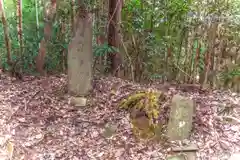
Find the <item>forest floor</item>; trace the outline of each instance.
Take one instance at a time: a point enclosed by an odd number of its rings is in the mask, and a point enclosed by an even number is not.
[[[159,85],[146,86],[125,81],[115,78],[101,78],[94,80],[94,88],[89,105],[81,108],[77,108],[69,104],[68,96],[65,93],[66,79],[66,75],[56,76],[52,76],[45,78],[25,77],[23,81],[13,81],[9,76],[1,75],[0,82],[0,160],[10,154],[14,160],[51,160],[55,159],[78,160],[96,160],[94,159],[107,160],[115,159],[124,160],[132,160],[165,159],[167,154],[171,151],[171,144],[155,143],[147,143],[143,141],[139,141],[133,136],[128,113],[117,109],[117,105],[120,100],[129,93],[134,91],[149,88],[153,88],[158,89]],[[176,88],[175,86],[171,86],[164,90],[170,97],[174,94],[178,93],[195,100],[197,104],[196,115],[194,118],[193,131],[189,141],[198,145],[199,149],[197,154],[199,159],[208,160],[228,159],[231,154],[240,152],[240,95],[229,91],[203,91],[196,89],[193,90]],[[108,134],[106,125],[116,128],[112,134]],[[113,94],[113,88],[116,88]]]

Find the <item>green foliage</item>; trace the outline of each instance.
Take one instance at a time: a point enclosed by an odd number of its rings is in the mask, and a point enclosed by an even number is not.
[[[204,71],[205,60],[204,56],[205,58],[205,52],[206,54],[205,50],[206,52],[206,46],[205,48],[204,44],[202,44],[200,50],[199,57],[200,55],[198,64],[197,68],[198,67],[200,71],[200,73]],[[195,40],[193,46],[193,51],[192,62],[192,66],[191,66],[192,68],[195,64],[195,59],[197,52],[196,54],[196,50],[199,44],[199,41],[197,40]]]
[[[23,51],[23,55],[20,55],[18,36],[17,27],[16,6],[16,5],[15,1],[4,1],[5,12],[8,25],[11,42],[11,47],[12,60],[15,61],[21,59],[20,62],[21,60],[20,66],[23,71],[28,72],[32,72],[34,69],[31,67],[34,66],[35,56],[37,55],[38,51],[38,44],[40,40],[40,37],[38,37],[38,32],[37,30],[35,13],[36,11],[34,5],[34,1],[30,0],[23,0],[22,12],[23,22],[23,40],[24,46]],[[7,70],[11,69],[10,68],[7,63],[6,60],[7,55],[5,46],[4,35],[2,26],[1,24],[0,31],[0,48],[1,48],[3,52],[0,56],[0,60],[2,64],[3,67]],[[38,15],[42,15],[41,14],[42,9],[40,7],[40,14]],[[43,29],[42,24],[40,29]],[[42,32],[39,32],[40,35],[42,35]],[[43,16],[40,16],[41,20]]]
[[[43,11],[45,7],[38,4],[38,13],[36,13],[35,1],[33,0],[23,0],[22,12],[23,24],[23,44],[24,46],[23,51],[23,55],[19,55],[19,47],[17,28],[16,6],[15,2],[13,3],[8,0],[5,4],[5,10],[7,18],[8,25],[11,42],[12,52],[12,57],[13,61],[21,58],[21,66],[23,71],[26,72],[31,73],[35,71],[35,59],[38,53],[39,47],[39,43],[43,37],[44,23],[43,19],[44,15]],[[67,48],[69,42],[69,38],[62,38],[60,41],[59,37],[60,31],[60,24],[58,18],[54,23],[53,28],[53,32],[51,40],[48,46],[48,54],[47,52],[45,67],[47,71],[61,71],[61,67],[62,67],[60,63],[62,59],[61,60],[62,51]],[[5,46],[3,30],[2,25],[0,25],[0,47],[3,52],[1,53],[0,57],[1,65],[6,69],[10,69],[6,61],[6,57],[7,55]],[[59,17],[63,19],[69,17],[69,11],[70,7],[69,5],[65,6],[63,5],[67,2],[62,2],[58,9],[58,13]],[[36,14],[38,15],[39,22],[39,26],[37,26]],[[70,32],[66,32],[66,37],[70,34]],[[70,29],[65,29],[68,31]]]
[[[240,84],[240,65],[236,65],[232,66],[231,68],[229,68],[223,72],[221,73],[220,77],[224,84],[226,86],[230,84]]]
[[[215,17],[225,17],[225,20],[219,19],[219,26],[217,30],[217,37],[226,39],[227,43],[234,42],[238,47],[240,42],[239,25],[240,23],[238,14],[240,3],[234,0],[228,3],[222,0],[205,2],[192,0],[180,1],[182,0],[154,1],[126,0],[122,9],[121,34],[126,54],[124,58],[126,64],[131,64],[136,71],[135,76],[142,73],[141,78],[145,80],[154,79],[164,79],[173,76],[175,81],[177,76],[181,80],[182,74],[188,74],[197,73],[193,76],[198,76],[204,72],[205,64],[205,52],[208,48],[209,44],[208,27]],[[17,31],[16,1],[10,1],[4,0],[4,5],[9,29],[12,48],[12,54],[13,60],[21,59],[22,69],[27,72],[34,72],[35,58],[38,53],[39,47],[39,43],[43,37],[44,23],[44,9],[45,5],[35,0],[23,0],[22,12],[23,22],[23,36],[24,46],[23,55],[19,55],[19,45]],[[53,29],[50,42],[49,41],[45,64],[45,69],[50,72],[53,71],[62,71],[64,60],[63,54],[67,49],[71,34],[70,16],[73,10],[70,1],[58,1],[57,6],[57,14],[53,25]],[[96,43],[96,39],[100,34],[106,38],[106,26],[108,14],[104,14],[106,5],[104,7],[102,1],[86,0],[82,1],[87,9],[96,12],[101,12],[100,17],[96,14],[94,20],[93,53],[95,57],[99,57],[104,56],[108,53],[119,52],[124,53],[121,47],[118,49],[109,46],[107,42],[100,45]],[[9,67],[6,61],[6,50],[4,40],[3,28],[0,24],[0,55],[1,65],[8,69]],[[233,68],[225,70],[223,69],[216,74],[221,76],[220,80],[228,82],[238,76],[239,70]],[[200,41],[201,43],[200,55],[197,68],[197,71],[195,67],[196,49]],[[197,35],[191,40],[189,40],[189,35],[196,32]],[[80,4],[76,0],[74,10],[78,8]],[[65,24],[64,33],[61,31],[62,24]],[[168,58],[168,48],[171,48],[171,54]],[[142,70],[137,70],[138,65],[142,67]],[[199,28],[202,28],[202,32],[198,33]],[[231,57],[237,61],[237,57]],[[36,1],[38,4],[36,8]]]
[[[100,45],[95,45],[94,48],[94,52],[93,50],[94,56],[95,56],[97,57],[106,55],[106,54],[115,52],[119,52],[120,51],[116,48],[108,45],[109,44],[105,42],[104,44]]]
[[[165,65],[166,61],[165,59],[166,49],[168,46],[172,46],[173,61],[169,61],[170,71],[176,69],[172,64],[178,61],[177,55],[181,52],[181,45],[182,41],[180,40],[184,31],[183,28],[186,27],[186,17],[188,12],[190,11],[191,1],[186,1],[172,0],[167,2],[159,1],[147,1],[131,0],[125,2],[122,14],[122,22],[124,26],[124,35],[130,35],[128,34],[137,35],[135,41],[136,45],[128,45],[128,51],[131,55],[134,60],[136,54],[142,58],[142,64],[144,67],[144,77],[150,77],[150,79],[162,78],[166,75],[172,73],[168,73],[165,69]],[[134,49],[132,52],[132,47]]]

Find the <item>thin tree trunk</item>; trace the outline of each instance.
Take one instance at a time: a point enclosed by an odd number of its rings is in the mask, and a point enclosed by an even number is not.
[[[65,43],[66,36],[65,32],[66,34],[66,21],[67,21],[64,17],[60,19],[59,17],[59,21],[60,27],[59,32],[57,37],[58,41],[63,42],[61,43]],[[61,59],[60,66],[59,66],[64,73],[66,72],[66,63],[67,65],[66,59],[67,61],[66,53],[67,51],[65,50],[67,49],[62,47],[61,51],[60,49]]]
[[[75,31],[75,18],[74,20],[75,14],[75,0],[71,0],[71,10],[70,15],[71,19],[70,17],[71,23],[71,27],[72,35]]]
[[[215,58],[214,51],[214,47],[216,36],[217,23],[213,23],[212,25],[211,23],[211,26],[209,30],[209,39],[208,50],[206,55],[205,72],[203,84],[204,87],[207,87],[208,80],[210,80],[210,84],[211,83],[213,82],[213,78],[209,79],[209,74],[210,70],[213,69],[214,62]],[[211,77],[213,77],[212,75]]]
[[[107,40],[107,29],[106,25],[108,21],[108,0],[101,0],[101,2],[99,6],[98,5],[99,9],[95,15],[95,22],[96,22],[95,26],[98,32],[98,35],[96,37],[96,43],[99,45],[103,45]],[[95,60],[94,65],[100,72],[101,73],[103,73],[106,65],[107,65],[107,54],[103,54],[105,55],[97,56]],[[98,63],[98,65],[95,64]]]
[[[184,45],[184,51],[183,58],[184,56],[183,60],[182,65],[183,63],[183,68],[180,73],[179,76],[180,82],[183,83],[185,82],[185,79],[184,79],[186,75],[187,58],[187,56],[189,54],[187,54],[189,46],[189,42],[190,44],[189,40],[190,32],[191,32],[189,28],[185,33],[184,38],[185,36]]]
[[[151,19],[150,24],[151,22],[150,27],[150,32],[152,32],[154,27],[154,12],[152,12],[151,15]],[[152,5],[152,10],[154,10],[156,6],[155,7],[156,3],[156,0],[153,0]]]
[[[196,77],[198,72],[198,68],[200,56],[201,43],[199,39],[197,42],[196,53],[194,61],[193,74],[192,73],[193,77],[193,84],[197,83],[196,82]]]
[[[212,40],[211,61],[211,78],[208,80],[210,81],[213,88],[216,88],[217,78],[217,71],[216,73],[218,66],[218,58],[215,53],[215,44],[217,36],[217,32],[216,32],[218,27],[218,23],[214,23],[212,27],[212,33],[213,35]]]
[[[177,66],[179,66],[181,57],[182,56],[183,46],[184,48],[183,44],[184,46],[184,40],[187,39],[185,35],[186,35],[187,31],[187,29],[183,27],[183,30],[178,32],[179,36],[178,36],[180,41],[178,42],[180,42],[178,55],[177,56]],[[182,73],[181,72],[177,72],[177,70],[175,74],[176,74],[176,79],[178,79],[178,81],[181,81],[181,77]]]
[[[18,24],[17,28],[18,32],[18,36],[20,51],[20,58],[22,58],[23,50],[23,44],[22,29],[22,0],[18,0],[17,3],[17,12]]]
[[[37,39],[39,38],[39,22],[38,9],[38,0],[35,0],[35,9],[36,13],[35,11],[36,17],[36,22],[37,36],[38,36]]]
[[[11,51],[11,44],[9,36],[9,32],[7,22],[5,17],[4,8],[3,0],[0,0],[0,18],[1,16],[4,31],[5,43],[7,51],[7,62],[10,66],[12,64]]]
[[[185,68],[185,70],[187,74],[185,74],[185,82],[189,83],[192,77],[191,73],[192,69],[192,65],[193,49],[194,42],[196,35],[196,28],[193,29],[188,41],[189,42],[188,45],[187,53],[186,58],[187,58],[185,62],[186,62],[184,66]]]
[[[45,10],[45,20],[44,33],[44,37],[41,41],[40,44],[39,51],[38,55],[36,59],[36,67],[38,72],[42,75],[46,75],[46,74],[44,70],[44,66],[47,49],[47,44],[51,37],[52,29],[52,25],[54,17],[56,13],[56,0],[51,0],[51,2],[50,6],[47,6]]]
[[[121,13],[123,1],[121,0],[110,0],[109,3],[109,17],[108,36],[108,41],[109,45],[119,49],[120,41],[120,32],[119,34],[120,29]],[[119,52],[116,51],[112,53],[109,53],[109,58],[111,62],[111,67],[112,75],[119,77],[120,77],[120,73],[122,62],[121,56]]]

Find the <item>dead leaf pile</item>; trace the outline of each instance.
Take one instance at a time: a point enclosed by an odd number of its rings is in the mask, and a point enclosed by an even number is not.
[[[131,126],[128,113],[117,108],[118,102],[129,94],[136,91],[152,88],[157,90],[161,88],[159,84],[147,85],[136,84],[116,78],[95,78],[93,82],[94,89],[90,97],[90,101],[89,105],[83,108],[77,108],[69,104],[67,95],[61,89],[66,87],[66,75],[52,76],[46,78],[24,77],[24,82],[13,81],[8,77],[1,77],[0,82],[0,160],[9,157],[18,160],[38,160],[57,159],[80,160],[109,159],[130,160],[165,159],[167,154],[171,149],[171,145],[165,145],[161,143],[146,143],[135,139],[131,130]],[[198,153],[199,159],[205,160],[227,156],[236,152],[240,152],[240,124],[238,120],[240,117],[240,95],[229,91],[198,92],[198,90],[183,90],[175,86],[171,87],[165,90],[170,100],[173,94],[179,93],[195,100],[197,104],[197,112],[194,118],[194,127],[192,136],[190,140],[198,145],[200,149]],[[162,120],[167,119],[168,107],[169,103],[166,103],[166,114],[163,114]]]

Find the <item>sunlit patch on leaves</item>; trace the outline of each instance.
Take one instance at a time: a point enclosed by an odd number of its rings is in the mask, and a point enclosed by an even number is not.
[[[8,141],[6,145],[6,148],[8,152],[10,159],[12,159],[14,148],[14,144],[12,142]]]

